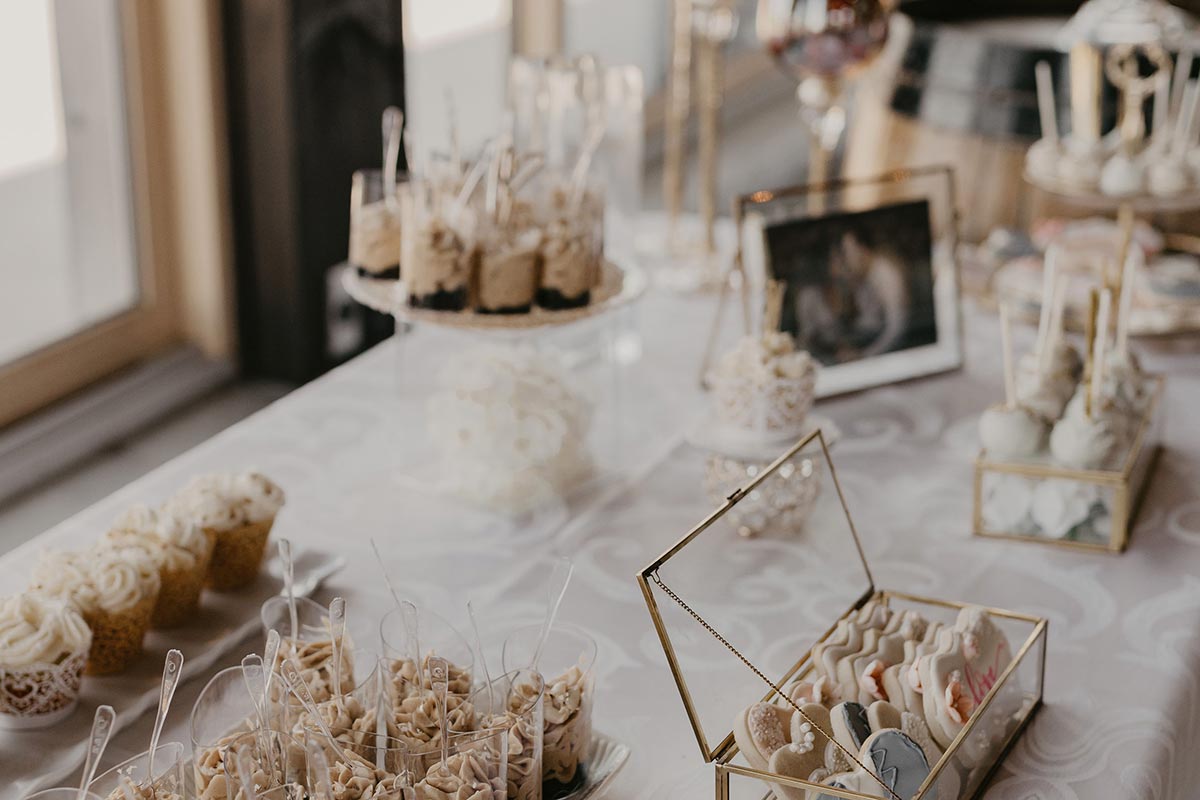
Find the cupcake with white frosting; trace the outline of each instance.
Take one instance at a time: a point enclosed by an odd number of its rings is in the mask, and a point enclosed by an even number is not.
[[[14,729],[32,729],[52,725],[70,715],[77,702],[83,671],[93,637],[82,616],[68,603],[30,592],[0,600],[0,727]]]
[[[219,592],[241,588],[253,582],[258,574],[274,519],[286,500],[282,489],[263,475],[249,471],[241,473],[224,473],[198,477],[168,501],[162,512],[196,525],[215,540],[208,572],[208,585]]]
[[[207,575],[216,537],[206,534],[196,523],[141,505],[131,508],[119,517],[102,539],[101,546],[130,546],[141,550],[158,565],[161,588],[151,622],[155,628],[168,628],[182,624],[198,607],[200,597]]]
[[[737,346],[723,357],[707,377],[713,391],[717,420],[725,429],[744,434],[773,438],[786,438],[802,434],[813,402],[816,377],[816,363],[808,353],[798,349],[794,339],[785,332],[771,331],[761,336],[747,336],[740,340]]]
[[[41,593],[68,601],[80,614],[93,633],[86,668],[87,674],[104,675],[123,671],[140,655],[161,586],[157,564],[139,548],[117,546],[100,548],[77,554],[58,552],[45,553],[32,574],[32,588]]]

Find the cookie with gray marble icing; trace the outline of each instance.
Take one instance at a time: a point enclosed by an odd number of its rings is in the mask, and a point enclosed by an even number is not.
[[[851,752],[857,752],[865,741],[870,736],[871,731],[865,708],[857,702],[850,701],[837,704],[830,711],[830,724],[835,739],[844,747]]]
[[[920,746],[932,770],[942,758],[942,751],[933,740],[923,719],[909,712],[902,712],[900,730]],[[957,800],[961,784],[961,780],[955,765],[951,762],[938,775],[935,785],[936,793],[929,796],[938,800]]]
[[[739,712],[733,730],[735,741],[751,766],[761,770],[768,769],[770,756],[777,750],[787,745],[789,741],[790,718],[794,712],[789,708],[784,708],[768,703],[757,703]]]
[[[873,733],[863,745],[858,759],[868,768],[893,792],[903,800],[911,800],[929,775],[931,767],[922,748],[901,730],[887,729]],[[882,788],[868,775],[859,772],[855,776],[860,790],[866,793],[869,788],[865,782],[869,781],[882,792]]]

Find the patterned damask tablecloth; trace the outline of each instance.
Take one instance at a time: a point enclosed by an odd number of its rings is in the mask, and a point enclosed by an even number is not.
[[[499,640],[514,625],[541,619],[543,579],[557,552],[571,553],[578,568],[560,618],[591,629],[599,643],[597,727],[632,746],[633,756],[608,793],[613,798],[680,800],[712,796],[712,767],[703,764],[633,577],[636,571],[712,509],[701,488],[702,456],[682,443],[681,432],[705,406],[694,373],[711,314],[711,298],[651,294],[639,308],[644,352],[622,382],[628,427],[639,444],[638,488],[620,493],[612,483],[572,506],[573,519],[561,530],[503,531],[442,515],[436,506],[415,507],[390,481],[393,457],[420,432],[420,409],[397,403],[395,344],[389,343],[300,390],[0,559],[0,593],[21,591],[25,566],[40,546],[84,544],[131,502],[160,500],[197,472],[254,465],[284,484],[289,498],[277,529],[301,546],[343,550],[349,563],[320,596],[345,595],[351,618],[389,607],[368,538],[378,539],[402,591],[462,622],[467,594],[483,605],[488,653],[498,661]],[[1051,620],[1044,707],[997,774],[986,796],[995,799],[1193,798],[1200,781],[1200,684],[1200,493],[1200,430],[1192,415],[1200,386],[1197,342],[1158,343],[1142,349],[1146,366],[1171,372],[1165,401],[1167,444],[1128,553],[1109,557],[970,537],[971,473],[977,413],[1001,391],[995,319],[967,310],[968,366],[959,373],[873,390],[819,405],[844,431],[833,457],[878,586],[1045,615]],[[187,712],[212,669],[181,687],[165,736],[187,743]],[[116,737],[107,764],[144,748],[152,722],[149,714]],[[30,767],[0,752],[0,796],[21,796]],[[419,352],[428,333],[419,330],[406,350]],[[251,638],[225,665],[261,643]]]

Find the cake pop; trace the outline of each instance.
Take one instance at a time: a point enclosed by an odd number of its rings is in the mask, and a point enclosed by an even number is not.
[[[1099,304],[1099,312],[1093,312],[1092,343],[1090,354],[1090,381],[1081,385],[1063,417],[1054,427],[1050,437],[1050,449],[1055,460],[1067,467],[1078,469],[1099,469],[1109,461],[1118,448],[1122,437],[1122,420],[1110,403],[1103,402],[1100,390],[1104,371],[1107,334],[1111,302],[1111,290],[1105,289],[1098,294],[1093,290],[1093,310]]]
[[[1045,422],[1027,406],[1017,403],[1011,344],[1010,324],[1007,305],[1002,304],[1000,308],[1001,330],[1006,396],[1005,403],[992,406],[981,415],[979,426],[980,439],[989,455],[1002,459],[1022,458],[1032,456],[1041,448],[1045,435]]]
[[[1026,157],[1026,171],[1052,181],[1057,177],[1061,160],[1060,144],[1056,113],[1056,104],[1049,62],[1041,61],[1035,67],[1039,111],[1042,133],[1042,137],[1031,146]]]
[[[1046,257],[1037,343],[1032,351],[1024,355],[1017,364],[1016,393],[1018,401],[1049,423],[1060,417],[1066,404],[1074,392],[1081,366],[1078,354],[1062,337],[1062,317],[1066,283],[1065,276],[1058,275],[1058,247],[1052,246]]]

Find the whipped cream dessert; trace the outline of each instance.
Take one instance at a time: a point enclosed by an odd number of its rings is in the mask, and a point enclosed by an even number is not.
[[[492,800],[504,797],[506,790],[505,782],[499,778],[499,765],[492,763],[483,750],[459,753],[450,756],[444,768],[440,762],[431,767],[425,777],[416,786],[417,796],[425,800]]]
[[[409,226],[413,232],[405,237],[401,261],[401,270],[410,305],[417,308],[451,311],[464,310],[469,302],[470,283],[477,259],[475,248],[437,216],[422,223]]]
[[[285,503],[284,491],[269,479],[256,472],[248,471],[240,473],[220,473],[197,477],[168,501],[163,510],[165,514],[195,523],[204,529],[225,531],[273,519]]]
[[[0,599],[0,672],[46,664],[57,664],[73,654],[86,653],[91,644],[92,634],[81,615],[68,603],[31,592]]]
[[[87,557],[89,565],[88,578],[95,592],[93,605],[83,609],[85,614],[96,611],[117,614],[131,609],[147,599],[156,597],[161,587],[158,564],[139,547],[111,547],[94,549]]]
[[[795,341],[788,333],[770,331],[763,336],[744,336],[734,348],[723,356],[707,378],[713,390],[717,418],[723,424],[747,431],[782,435],[801,432],[813,403],[816,378],[816,361],[806,352],[798,349]]]
[[[73,551],[50,549],[41,552],[37,562],[32,569],[30,584],[31,588],[48,596],[68,601],[79,610],[95,607],[95,589],[90,580],[87,560],[82,555]]]
[[[573,666],[556,678],[547,680],[544,698],[543,777],[547,780],[553,780],[566,784],[573,780],[580,763],[585,760],[591,741],[591,677],[577,666]]]
[[[480,253],[476,308],[483,313],[512,314],[530,312],[538,288],[538,251],[541,235],[535,228],[519,232],[497,232]]]
[[[212,544],[210,539],[196,522],[139,504],[132,507],[114,520],[112,528],[106,535],[106,539],[116,542],[131,542],[140,538],[160,543],[164,551],[163,560],[166,568],[172,571],[182,571],[191,569],[208,558]]]

